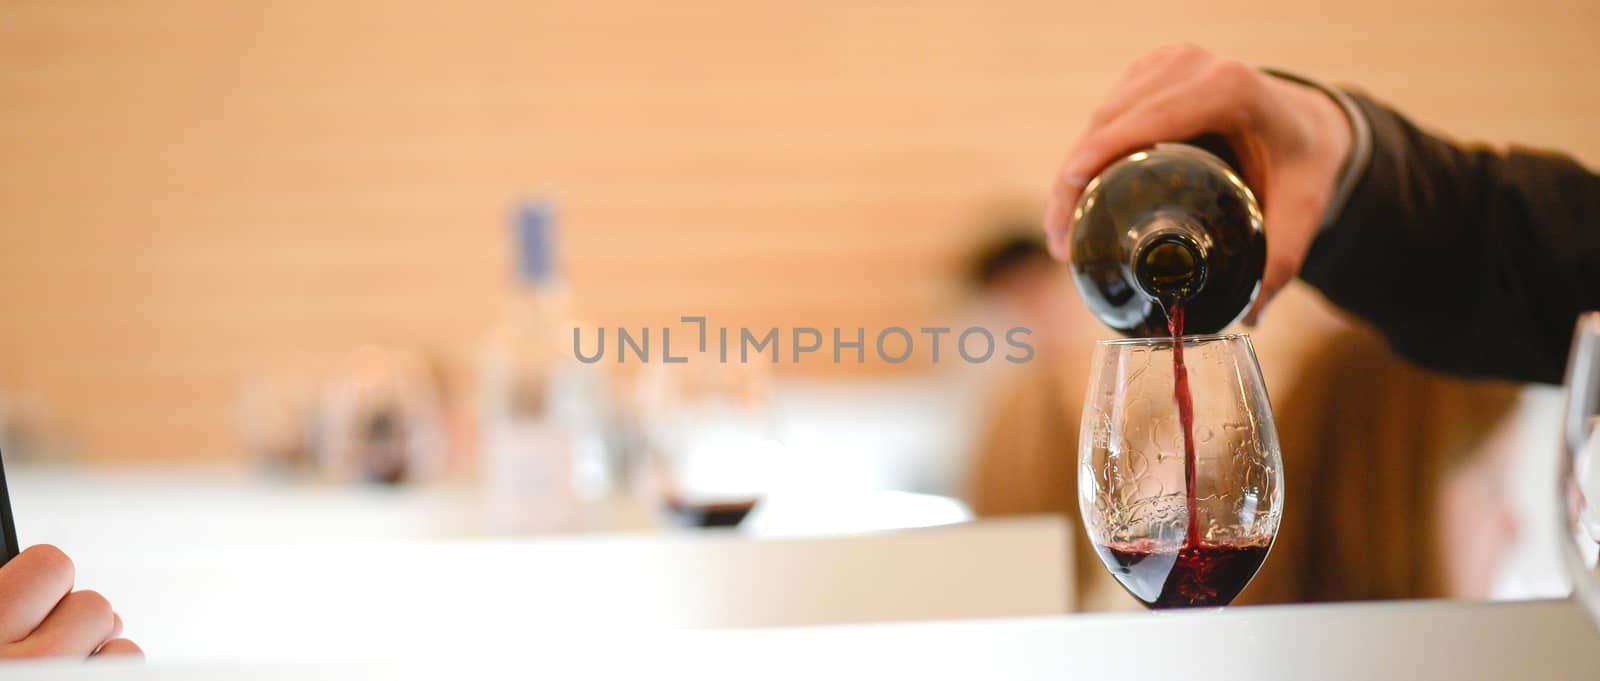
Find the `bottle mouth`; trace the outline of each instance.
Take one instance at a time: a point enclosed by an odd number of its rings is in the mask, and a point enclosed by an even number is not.
[[[1158,228],[1145,235],[1134,247],[1131,268],[1136,283],[1145,294],[1168,304],[1188,297],[1202,289],[1207,279],[1206,248],[1192,236],[1192,231],[1174,225],[1167,229]]]

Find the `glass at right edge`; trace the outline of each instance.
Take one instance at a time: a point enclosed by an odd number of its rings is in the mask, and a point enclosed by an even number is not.
[[[1570,354],[1565,384],[1562,443],[1566,456],[1562,457],[1560,518],[1571,540],[1563,543],[1563,551],[1574,585],[1574,596],[1589,614],[1592,621],[1600,628],[1600,574],[1597,570],[1596,556],[1600,551],[1600,311],[1591,311],[1579,317]]]

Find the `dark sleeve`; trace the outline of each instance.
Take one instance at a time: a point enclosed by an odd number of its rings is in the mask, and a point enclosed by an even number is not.
[[[1300,276],[1337,305],[1375,325],[1398,353],[1425,367],[1463,376],[1560,383],[1577,314],[1600,307],[1600,177],[1565,156],[1519,149],[1504,153],[1464,147],[1421,131],[1397,113],[1359,94],[1349,96],[1370,125],[1371,145],[1369,164],[1347,199],[1311,245]]]

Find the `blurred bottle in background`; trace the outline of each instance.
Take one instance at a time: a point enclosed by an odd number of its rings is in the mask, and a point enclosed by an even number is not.
[[[316,430],[318,464],[326,476],[337,481],[356,481],[392,484],[428,480],[442,470],[446,447],[445,429],[433,376],[425,359],[416,352],[368,345],[351,353],[334,373],[323,394]]]
[[[611,417],[608,376],[601,364],[580,364],[573,352],[574,333],[580,329],[586,342],[595,343],[597,334],[571,317],[568,293],[556,262],[556,210],[548,201],[530,201],[518,206],[513,222],[513,241],[516,247],[517,290],[503,318],[491,332],[480,357],[479,393],[481,465],[490,528],[499,532],[535,532],[577,529],[582,525],[582,506],[611,492],[617,466],[608,426]]]

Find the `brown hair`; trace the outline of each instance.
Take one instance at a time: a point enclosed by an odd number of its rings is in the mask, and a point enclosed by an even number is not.
[[[1420,369],[1397,357],[1370,331],[1351,328],[1325,340],[1302,359],[1300,376],[1277,406],[1275,415],[1285,464],[1285,511],[1277,542],[1257,578],[1238,602],[1301,602],[1442,597],[1448,595],[1436,523],[1440,491],[1449,474],[1482,450],[1483,441],[1515,406],[1520,390],[1509,383],[1463,380]]]

